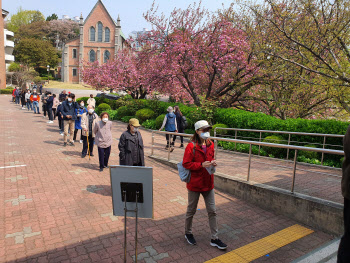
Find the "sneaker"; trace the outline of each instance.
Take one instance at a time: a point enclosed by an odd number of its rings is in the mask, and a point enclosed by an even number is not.
[[[182,143],[179,148],[184,148],[184,145]]]
[[[82,154],[82,156],[80,157],[85,158],[86,156],[86,154]]]
[[[74,146],[74,142],[70,142],[70,145],[73,146]]]
[[[196,245],[196,241],[193,235],[194,234],[185,234],[185,237],[187,241],[190,245]]]
[[[80,144],[84,143],[83,142],[83,140],[80,140]]]
[[[61,136],[64,136],[64,133],[60,133]]]
[[[92,158],[94,156],[92,152],[90,155]]]
[[[53,123],[53,121],[49,121],[46,123],[51,124]]]
[[[227,247],[228,246],[219,239],[211,239],[210,245],[214,247],[216,247],[220,249],[221,250],[225,250]]]
[[[100,168],[99,171],[102,172],[103,172],[103,168]]]
[[[63,146],[66,147],[67,145],[67,143],[65,141]]]

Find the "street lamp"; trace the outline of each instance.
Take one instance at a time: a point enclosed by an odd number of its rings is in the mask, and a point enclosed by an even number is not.
[[[49,83],[49,77],[50,67],[51,66],[47,65],[48,77],[48,85]]]

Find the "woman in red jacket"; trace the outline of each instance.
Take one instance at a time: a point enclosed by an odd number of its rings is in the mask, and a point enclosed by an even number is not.
[[[183,166],[191,171],[191,178],[189,183],[187,183],[188,195],[188,203],[185,226],[185,237],[189,244],[193,245],[197,244],[192,233],[192,226],[193,216],[195,215],[200,195],[203,196],[208,214],[211,233],[211,240],[210,245],[217,247],[220,249],[226,249],[227,245],[222,242],[218,237],[218,230],[216,209],[215,204],[214,181],[214,175],[210,170],[217,165],[214,159],[214,143],[208,139],[210,136],[210,129],[212,128],[207,121],[202,120],[195,123],[195,133],[190,143],[186,146],[183,162]]]

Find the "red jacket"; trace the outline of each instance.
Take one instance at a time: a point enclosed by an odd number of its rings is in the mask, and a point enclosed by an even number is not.
[[[40,102],[40,98],[39,94],[31,94],[30,99],[31,102],[35,101]],[[35,98],[33,97],[36,96]]]
[[[15,97],[16,97],[15,94],[15,90],[17,89],[13,89],[12,96]]]
[[[206,168],[202,167],[201,164],[206,161],[210,161],[214,160],[214,143],[210,142],[212,143],[207,147],[207,153],[205,154],[201,146],[197,143],[195,150],[195,156],[193,159],[193,143],[188,144],[185,150],[183,161],[183,166],[187,169],[191,170],[191,178],[189,183],[187,183],[187,189],[191,191],[198,192],[203,192],[212,190],[214,187],[214,174],[209,174]]]

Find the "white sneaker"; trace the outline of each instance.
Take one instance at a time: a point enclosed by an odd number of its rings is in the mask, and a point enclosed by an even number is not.
[[[80,140],[81,145],[83,142],[83,140]]]
[[[61,136],[64,136],[64,133],[60,133]]]
[[[54,122],[52,121],[48,121],[49,122],[46,122],[50,124]]]

